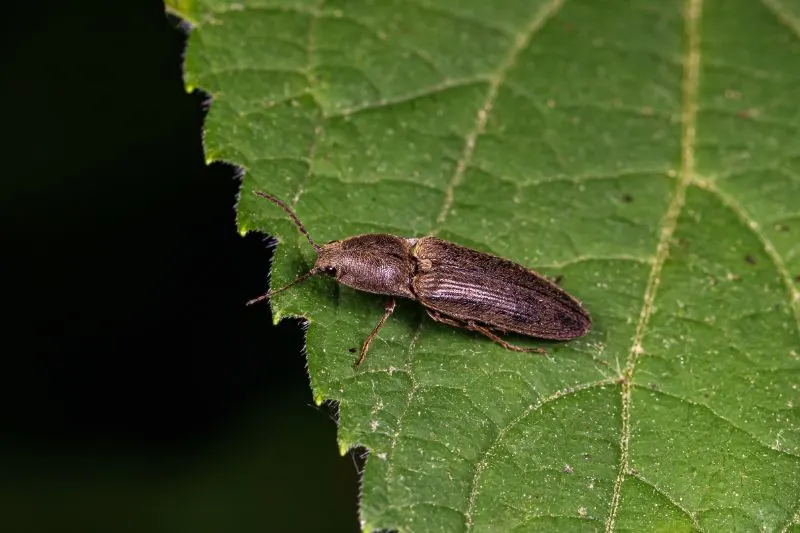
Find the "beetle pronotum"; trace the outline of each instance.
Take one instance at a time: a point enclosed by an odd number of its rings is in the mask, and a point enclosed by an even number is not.
[[[287,285],[249,301],[248,305],[264,300],[317,274],[326,274],[334,277],[340,283],[361,291],[389,296],[383,316],[364,342],[354,367],[358,367],[364,360],[370,344],[395,309],[395,296],[420,302],[434,321],[479,332],[507,349],[522,352],[546,352],[541,348],[526,348],[510,344],[495,333],[514,333],[550,340],[568,340],[585,335],[591,327],[591,318],[580,302],[550,280],[512,261],[457,245],[435,237],[405,238],[387,234],[364,234],[330,242],[321,246],[315,243],[293,210],[281,200],[267,193],[252,191],[256,195],[282,207],[318,254],[312,269]]]

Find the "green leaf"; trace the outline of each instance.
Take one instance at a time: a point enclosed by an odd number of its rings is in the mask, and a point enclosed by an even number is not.
[[[595,320],[591,333],[576,341],[547,344],[548,357],[510,352],[478,335],[431,322],[417,303],[402,300],[358,371],[353,371],[354,353],[383,313],[383,298],[338,286],[329,278],[315,279],[273,298],[274,318],[298,315],[308,318],[307,355],[314,400],[336,399],[340,406],[339,449],[362,445],[369,449],[360,511],[363,529],[396,528],[402,531],[690,531],[800,531],[800,143],[800,5],[789,0],[585,1],[538,0],[427,0],[375,2],[364,0],[230,2],[175,2],[172,7],[194,24],[186,59],[186,84],[214,95],[204,134],[208,159],[232,162],[245,170],[237,221],[242,232],[261,230],[280,239],[271,275],[276,288],[311,268],[314,252],[281,210],[249,193],[256,188],[290,201],[316,241],[324,242],[370,231],[411,237],[430,234],[517,261],[548,275],[564,275],[562,285],[583,301]]]

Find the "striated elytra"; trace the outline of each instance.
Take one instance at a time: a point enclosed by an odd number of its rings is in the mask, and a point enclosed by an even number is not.
[[[270,194],[254,191],[256,195],[282,207],[318,254],[313,268],[286,286],[249,301],[249,305],[265,299],[317,274],[324,274],[334,277],[336,281],[360,291],[389,296],[383,316],[364,342],[354,367],[358,367],[364,360],[370,344],[395,308],[395,296],[420,302],[434,321],[479,332],[507,349],[522,352],[546,352],[540,348],[525,348],[511,344],[499,337],[497,333],[513,333],[550,340],[568,340],[586,335],[591,326],[591,317],[579,301],[550,280],[512,261],[457,245],[435,237],[405,238],[387,234],[362,234],[319,246],[314,242],[290,206]]]

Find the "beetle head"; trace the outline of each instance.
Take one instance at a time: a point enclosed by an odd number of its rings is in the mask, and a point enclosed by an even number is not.
[[[410,246],[405,239],[386,234],[365,234],[330,242],[320,247],[315,265],[311,272],[315,274],[325,274],[335,278],[338,282],[361,291],[395,296],[413,297],[410,288],[414,265],[410,255]]]
[[[341,241],[332,241],[320,247],[314,266],[311,271],[314,274],[322,274],[337,278],[337,273],[347,269],[347,260],[346,255],[341,246]]]

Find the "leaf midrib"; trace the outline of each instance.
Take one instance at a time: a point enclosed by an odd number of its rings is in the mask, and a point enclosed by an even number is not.
[[[615,480],[605,529],[607,533],[613,532],[620,501],[622,485],[626,476],[630,474],[629,461],[629,449],[631,429],[631,399],[634,375],[639,356],[644,350],[642,342],[652,311],[660,280],[661,272],[670,250],[670,243],[685,202],[686,189],[695,172],[695,159],[697,99],[700,63],[700,45],[699,24],[702,11],[702,0],[686,0],[684,15],[684,32],[686,43],[682,61],[683,65],[681,121],[681,163],[672,198],[665,214],[653,264],[648,278],[642,307],[624,372],[621,394],[622,403],[621,414],[622,425],[620,435],[620,461],[618,474]],[[690,519],[694,527],[701,529],[696,517],[679,507]]]

